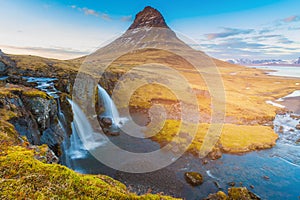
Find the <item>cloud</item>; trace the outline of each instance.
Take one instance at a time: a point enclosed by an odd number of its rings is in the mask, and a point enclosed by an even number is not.
[[[107,20],[111,20],[111,17],[107,14],[101,14],[100,18],[101,17],[103,19]]]
[[[129,22],[132,21],[132,16],[131,15],[129,16],[125,16],[121,17],[121,21],[125,22]]]
[[[243,34],[248,34],[254,31],[253,29],[244,29],[228,28],[223,28],[224,30],[223,32],[217,33],[211,33],[204,35],[208,38],[206,39],[212,40],[218,38],[226,38],[232,36]]]
[[[292,44],[296,42],[292,41],[285,37],[282,37],[278,39],[278,42],[282,44]]]
[[[285,22],[288,23],[293,22],[300,21],[300,17],[295,15],[288,17],[282,20]]]
[[[33,55],[51,58],[62,59],[67,59],[76,58],[82,56],[87,55],[91,52],[87,51],[82,51],[69,48],[57,47],[50,48],[38,47],[21,47],[5,45],[0,45],[0,49],[2,49],[5,53],[14,54]]]
[[[92,15],[98,17],[99,15],[100,14],[96,11],[92,9],[84,8],[79,8],[79,11],[83,11],[85,15]]]
[[[193,44],[192,46],[200,50],[204,51],[211,56],[218,58],[224,59],[241,58],[247,57],[253,59],[261,59],[276,57],[281,54],[283,57],[289,59],[297,56],[300,44],[296,42],[289,39],[282,34],[269,34],[263,35],[259,34],[260,30],[258,30],[246,36],[241,35],[237,35],[233,37],[227,38],[229,37],[221,38],[218,40],[210,40],[204,39],[199,42],[199,44]]]
[[[263,34],[272,32],[272,30],[268,28],[264,28],[258,32],[260,33],[258,34]]]
[[[73,9],[76,9],[81,12],[82,12],[86,15],[89,16],[89,15],[91,16],[100,17],[105,20],[111,20],[111,18],[108,14],[99,12],[95,10],[84,7],[84,8],[77,7],[76,5],[73,5],[69,6]]]

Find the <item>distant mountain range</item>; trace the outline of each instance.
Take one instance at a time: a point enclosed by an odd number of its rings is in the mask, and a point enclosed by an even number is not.
[[[297,59],[289,60],[273,59],[255,60],[247,59],[243,58],[237,59],[231,59],[226,61],[233,64],[246,65],[300,65],[300,57]]]

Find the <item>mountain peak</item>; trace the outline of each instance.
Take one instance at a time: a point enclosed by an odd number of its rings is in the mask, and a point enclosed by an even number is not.
[[[165,28],[169,28],[166,23],[163,16],[162,15],[159,11],[149,6],[148,6],[146,7],[145,7],[143,11],[142,11],[137,14],[133,23],[129,28],[129,30],[132,29],[140,28],[145,27],[154,27]]]

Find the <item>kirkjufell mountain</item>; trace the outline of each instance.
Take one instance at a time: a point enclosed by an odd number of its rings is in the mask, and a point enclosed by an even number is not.
[[[210,57],[203,52],[192,48],[187,44],[177,37],[175,33],[166,23],[161,13],[157,10],[149,6],[137,14],[134,21],[124,34],[106,46],[103,47],[85,58],[83,65],[85,69],[91,72],[100,69],[96,65],[100,66],[114,64],[118,58],[122,57],[122,61],[128,64],[140,64],[148,58],[147,56],[136,56],[139,54],[148,53],[150,52],[157,57],[157,61],[160,61],[161,64],[168,63],[172,66],[177,65],[181,65],[180,68],[188,68],[195,67],[204,71],[208,68],[216,68],[215,64]],[[173,54],[173,60],[171,57],[165,58],[161,51],[164,51]],[[217,73],[215,70],[210,73]],[[183,59],[187,61],[183,64]]]

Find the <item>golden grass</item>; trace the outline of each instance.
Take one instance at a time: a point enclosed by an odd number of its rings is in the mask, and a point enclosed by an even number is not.
[[[244,125],[228,124],[224,124],[222,131],[221,131],[219,143],[222,151],[228,153],[243,153],[255,150],[267,149],[273,147],[278,137],[270,127],[257,125],[255,126]],[[178,135],[180,128],[180,121],[176,120],[167,120],[162,129],[152,139],[159,142],[163,145],[171,142],[176,144],[179,148],[186,145],[189,138],[193,137],[192,136],[188,129],[184,130],[185,129],[181,130],[182,133]],[[199,125],[196,133],[194,139],[188,149],[191,153],[198,154],[203,144],[206,135],[211,124],[201,123]]]

